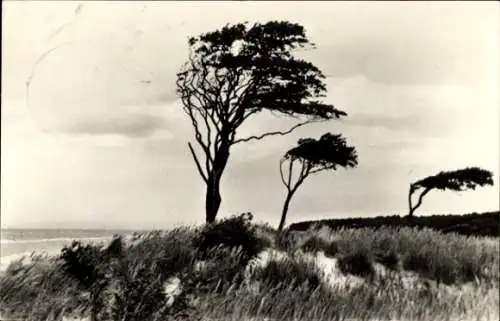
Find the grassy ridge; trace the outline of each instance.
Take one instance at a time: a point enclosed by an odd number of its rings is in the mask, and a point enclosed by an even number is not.
[[[477,213],[462,215],[444,215],[416,216],[411,218],[396,216],[382,216],[366,218],[326,219],[328,220],[306,221],[290,224],[289,230],[304,231],[314,226],[327,226],[333,229],[344,228],[362,228],[364,227],[377,228],[384,226],[400,227],[429,228],[440,231],[444,233],[458,233],[464,235],[489,236],[500,236],[500,211],[495,212]]]
[[[343,320],[353,318],[357,320],[499,320],[499,245],[496,238],[444,234],[430,229],[395,228],[391,227],[351,229],[342,228],[334,230],[325,227],[304,232],[290,231],[279,233],[268,226],[251,224],[247,217],[234,217],[203,228],[180,228],[168,231],[144,233],[123,241],[115,260],[102,264],[88,253],[109,253],[109,248],[81,247],[89,250],[75,250],[73,266],[78,268],[84,252],[94,259],[87,262],[94,273],[85,274],[85,270],[76,269],[80,275],[102,275],[105,285],[97,300],[91,300],[91,287],[85,287],[67,269],[68,259],[34,256],[29,263],[15,262],[0,279],[0,313],[5,316],[37,321],[61,320],[63,315],[88,316],[94,306],[98,320],[284,320]],[[180,291],[174,296],[166,294],[169,282],[174,278],[178,280]]]

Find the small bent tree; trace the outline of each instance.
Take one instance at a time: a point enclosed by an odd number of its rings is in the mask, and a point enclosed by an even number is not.
[[[422,203],[423,197],[433,189],[459,191],[465,191],[470,189],[474,190],[478,186],[493,185],[492,172],[476,167],[469,167],[463,169],[451,171],[442,171],[435,175],[427,177],[411,184],[410,186],[408,198],[409,206],[409,212],[408,217],[413,217],[414,212]],[[419,190],[421,191],[416,204],[412,205],[412,195]]]
[[[294,49],[312,46],[305,34],[304,27],[298,24],[282,21],[273,21],[262,24],[257,23],[250,26],[246,23],[227,25],[221,29],[189,39],[190,54],[187,61],[177,75],[177,92],[181,99],[184,112],[190,117],[199,151],[197,152],[190,142],[188,146],[199,173],[206,185],[206,223],[214,222],[221,203],[220,184],[233,145],[274,135],[286,135],[297,128],[313,121],[335,119],[347,114],[331,105],[320,102],[326,91],[323,73],[311,63],[291,55]],[[299,118],[298,123],[287,130],[266,132],[244,138],[235,137],[238,129],[248,118],[264,110]]]
[[[312,138],[300,139],[297,146],[288,151],[280,161],[280,175],[283,183],[287,189],[287,193],[284,204],[278,230],[282,230],[285,224],[286,217],[291,199],[298,188],[309,175],[328,170],[336,170],[338,166],[346,168],[358,166],[357,155],[354,147],[347,146],[346,141],[340,134],[335,135],[330,133],[326,133],[317,140]],[[298,176],[293,180],[294,166],[298,166]]]

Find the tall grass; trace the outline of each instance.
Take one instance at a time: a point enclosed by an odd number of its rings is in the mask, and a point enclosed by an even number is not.
[[[415,230],[410,228],[348,229],[332,230],[325,228],[303,232],[277,232],[267,226],[249,224],[248,220],[241,216],[200,228],[184,228],[140,234],[122,244],[122,257],[104,266],[105,275],[109,280],[101,296],[102,306],[96,317],[101,320],[340,320],[499,320],[499,239],[461,236],[456,234],[443,234],[429,229]],[[24,318],[35,321],[60,320],[63,315],[89,316],[92,304],[88,292],[79,285],[79,280],[69,273],[62,257],[34,256],[28,264],[13,263],[0,279],[0,312],[3,316]],[[172,278],[180,281],[180,290],[174,299],[165,293],[166,285]],[[266,262],[260,254],[266,251],[281,253],[280,257],[270,255]]]

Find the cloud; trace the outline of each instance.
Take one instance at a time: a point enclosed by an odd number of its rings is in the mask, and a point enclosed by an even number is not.
[[[87,118],[81,117],[67,123],[64,127],[59,130],[61,132],[73,134],[89,134],[93,135],[112,134],[120,134],[132,137],[147,137],[152,135],[156,130],[168,128],[167,123],[164,118],[154,116],[146,114],[120,113],[109,115],[97,115],[91,118]]]
[[[438,129],[437,127],[433,127],[431,123],[427,122],[423,117],[417,114],[413,115],[394,116],[386,115],[381,115],[353,113],[345,123],[351,126],[357,126],[367,128],[380,128],[400,132],[410,132],[414,134],[422,135],[431,137],[436,136],[441,136],[443,133],[443,128]],[[445,130],[450,130],[445,128]]]
[[[395,2],[382,5],[365,3],[362,7],[355,4],[335,5],[325,9],[318,18],[317,27],[311,29],[310,34],[317,44],[317,49],[307,53],[329,76],[346,77],[362,74],[373,81],[389,84],[409,85],[426,84],[482,84],[497,71],[490,65],[499,56],[498,35],[498,7],[492,3],[473,4],[461,3],[402,3]],[[330,16],[330,21],[322,21],[326,16]]]
[[[357,169],[316,176],[306,182],[294,199],[289,220],[308,219],[327,213],[359,214],[388,213],[405,209],[408,183],[444,169],[476,164],[498,172],[498,8],[495,3],[372,3],[340,2],[306,3],[222,2],[213,4],[164,2],[143,10],[143,4],[129,2],[120,4],[86,3],[79,19],[49,39],[75,15],[75,3],[34,7],[31,3],[10,2],[6,5],[2,75],[2,182],[2,224],[50,225],[50,221],[61,222],[71,215],[73,222],[87,222],[88,226],[165,226],[179,220],[202,220],[205,189],[185,143],[194,140],[193,130],[175,95],[175,74],[187,56],[187,37],[222,27],[226,22],[286,20],[303,24],[318,49],[302,54],[327,74],[328,96],[326,100],[349,114],[345,119],[304,127],[285,137],[275,137],[234,147],[222,184],[223,194],[222,215],[251,210],[259,217],[265,212],[274,221],[281,209],[285,191],[279,179],[279,157],[302,137],[318,137],[326,132],[342,133],[359,152],[360,163]],[[426,202],[428,211],[460,212],[498,207],[498,186],[458,197],[454,194],[432,194]],[[294,121],[287,118],[268,117],[264,113],[242,126],[237,136],[244,137],[270,130],[287,129]],[[64,42],[72,43],[53,52],[38,64],[29,91],[29,107],[25,103],[25,84],[36,61],[47,51]]]

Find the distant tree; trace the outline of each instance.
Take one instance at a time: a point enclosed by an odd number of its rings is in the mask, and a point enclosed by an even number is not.
[[[470,189],[474,190],[478,186],[493,185],[492,172],[476,167],[469,167],[463,169],[451,171],[442,171],[435,175],[427,177],[411,184],[410,186],[408,198],[409,206],[409,212],[408,216],[412,217],[415,211],[422,203],[423,197],[429,192],[434,189],[457,191],[465,191]],[[417,203],[412,206],[412,196],[417,190],[421,190]]]
[[[177,91],[182,101],[184,111],[190,118],[201,153],[197,153],[190,142],[188,146],[196,165],[198,171],[206,185],[206,223],[214,222],[221,203],[220,183],[230,155],[230,150],[233,145],[274,135],[286,135],[299,127],[314,121],[334,119],[347,115],[342,111],[338,110],[332,105],[321,102],[321,98],[325,96],[326,87],[323,81],[325,77],[321,71],[310,62],[295,57],[291,54],[294,49],[314,46],[305,35],[304,26],[284,21],[273,21],[262,24],[258,23],[250,26],[246,23],[227,25],[221,29],[189,39],[190,54],[188,60],[177,75]],[[238,128],[249,118],[263,110],[301,118],[297,124],[285,131],[271,131],[243,138],[236,138]]]
[[[326,133],[317,140],[312,138],[300,139],[297,146],[288,151],[280,161],[280,175],[283,183],[287,189],[287,193],[284,204],[278,230],[282,230],[285,224],[286,217],[291,199],[298,188],[309,175],[328,170],[336,170],[338,166],[346,168],[358,166],[357,155],[354,147],[347,146],[345,139],[339,134],[335,135],[330,133]],[[298,166],[298,176],[294,183],[292,178],[295,164]]]

